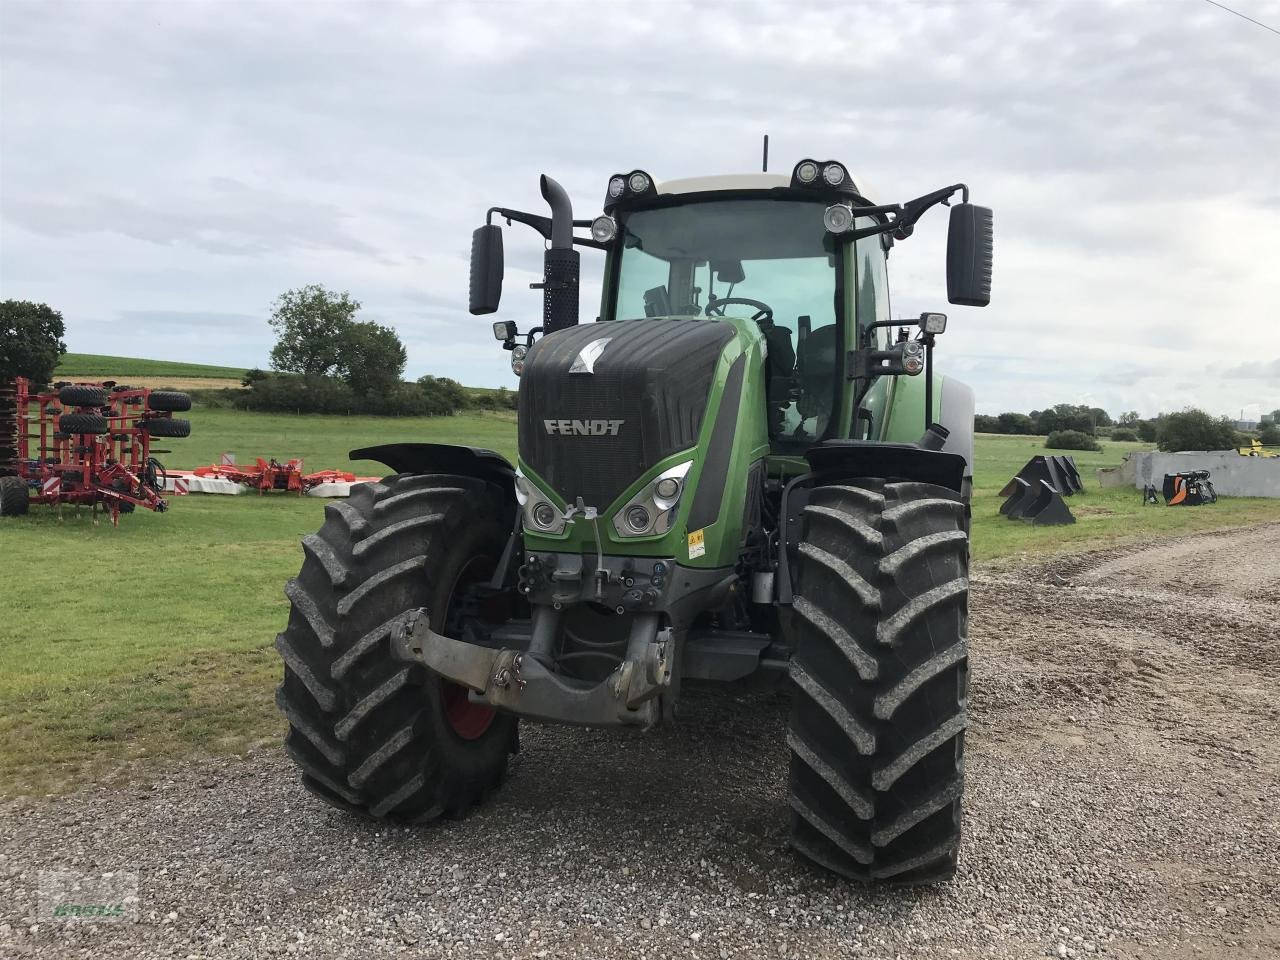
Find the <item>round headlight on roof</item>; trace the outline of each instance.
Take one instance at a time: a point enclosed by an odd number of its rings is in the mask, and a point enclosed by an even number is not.
[[[608,189],[608,193],[610,197],[615,199],[621,195],[625,189],[626,185],[625,179],[621,176],[616,176],[610,179]]]
[[[828,163],[823,170],[823,176],[827,183],[832,186],[837,186],[843,182],[847,175],[843,166],[838,163]]]
[[[594,240],[601,243],[607,243],[613,240],[617,233],[617,223],[611,216],[604,214],[594,219],[591,224],[591,233]]]
[[[844,204],[834,204],[824,210],[823,221],[824,225],[829,232],[836,234],[843,233],[851,228],[853,221],[853,214],[851,208]]]
[[[655,486],[655,491],[657,495],[665,500],[669,500],[675,497],[679,491],[680,487],[679,481],[675,478],[671,477],[665,477],[658,480]]]
[[[815,162],[806,160],[801,162],[797,167],[795,173],[796,177],[803,183],[812,183],[818,178],[819,168]]]
[[[628,184],[631,191],[637,193],[643,193],[649,189],[651,182],[648,176],[642,172],[638,171],[631,174],[628,181]]]

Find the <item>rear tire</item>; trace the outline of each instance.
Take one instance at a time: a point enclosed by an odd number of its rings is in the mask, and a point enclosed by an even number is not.
[[[5,517],[27,515],[29,507],[29,495],[27,483],[22,478],[15,476],[0,476],[0,515]]]
[[[302,540],[306,558],[298,577],[285,587],[291,606],[288,624],[276,644],[286,667],[276,701],[291,724],[284,746],[301,769],[305,786],[328,803],[369,816],[412,822],[463,815],[504,780],[508,756],[517,746],[517,719],[504,713],[478,717],[452,687],[424,668],[394,659],[389,645],[393,631],[404,628],[409,612],[426,607],[434,630],[443,633],[456,584],[489,576],[499,560],[511,528],[510,508],[498,488],[472,477],[399,475],[377,483],[355,485],[346,501],[329,504],[321,531]]]
[[[868,480],[815,488],[804,511],[792,619],[797,650],[790,666],[794,698],[788,740],[791,752],[792,847],[819,865],[852,879],[908,884],[939,882],[955,873],[961,830],[964,734],[967,718],[967,643],[968,541],[963,497],[951,490],[923,483]]]

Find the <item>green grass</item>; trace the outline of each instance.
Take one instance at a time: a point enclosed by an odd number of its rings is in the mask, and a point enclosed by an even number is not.
[[[169,361],[76,353],[68,353],[63,356],[55,373],[55,379],[69,378],[124,377],[158,377],[240,379],[247,371],[242,368]]]
[[[193,424],[191,438],[164,442],[171,453],[160,456],[166,466],[183,469],[218,462],[219,453],[232,452],[240,463],[252,462],[255,456],[274,457],[281,460],[302,456],[306,470],[338,469],[351,470],[362,475],[378,475],[387,469],[371,461],[351,461],[347,455],[351,449],[383,443],[413,441],[448,443],[487,447],[515,459],[515,412],[470,413],[447,417],[420,417],[390,418],[246,413],[238,410],[197,408],[190,415]]]
[[[301,565],[299,539],[322,523],[323,501],[284,495],[176,498],[167,514],[135,513],[113,528],[67,509],[64,520],[40,506],[27,519],[0,524],[0,543],[9,557],[23,558],[19,575],[5,577],[0,625],[0,795],[58,790],[121,769],[130,760],[242,749],[283,729],[272,699],[280,668],[272,641],[288,615],[282,585]],[[1143,445],[1105,443],[1101,454],[1076,454],[1088,491],[1068,501],[1080,521],[1068,527],[1036,528],[998,516],[998,489],[1030,456],[1045,452],[1038,438],[979,436],[972,547],[979,562],[1109,546],[1130,539],[1280,519],[1280,501],[1230,500],[1198,509],[1143,508],[1134,489],[1099,492],[1092,469],[1118,463],[1123,452]],[[403,439],[483,445],[514,456],[515,428],[512,414],[472,414],[436,419],[264,415],[196,408],[190,440],[163,441],[174,450],[163,459],[174,468],[214,462],[227,449],[241,458],[304,456],[309,469],[351,468],[361,473],[380,473],[376,463],[350,463],[345,452],[356,446]]]
[[[1173,509],[1143,505],[1140,493],[1131,487],[1099,489],[1095,469],[1118,465],[1128,452],[1155,449],[1149,444],[1100,440],[1101,452],[1045,450],[1043,437],[977,435],[975,449],[972,545],[974,559],[982,562],[1084,550],[1104,549],[1137,539],[1177,535],[1230,526],[1280,521],[1280,500],[1227,498],[1204,508]],[[999,515],[999,508],[1004,501],[997,491],[1035,454],[1068,454],[1074,457],[1085,484],[1085,492],[1065,499],[1078,522],[1067,526],[1037,527]]]

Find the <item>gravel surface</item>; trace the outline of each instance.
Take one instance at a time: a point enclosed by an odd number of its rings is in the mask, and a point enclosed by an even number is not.
[[[1280,943],[1280,524],[1025,567],[990,569],[975,575],[972,624],[973,688],[964,846],[957,880],[936,889],[882,892],[844,884],[799,860],[786,849],[784,696],[712,689],[689,696],[684,723],[645,735],[526,726],[510,780],[499,796],[465,820],[406,831],[358,820],[323,806],[302,790],[280,750],[143,771],[130,787],[92,787],[62,798],[12,801],[0,809],[0,956],[157,957],[371,956],[548,958],[759,957],[1276,957]],[[35,894],[42,869],[138,875],[136,922],[42,919]]]

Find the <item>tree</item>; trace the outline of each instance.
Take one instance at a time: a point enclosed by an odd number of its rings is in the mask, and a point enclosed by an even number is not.
[[[1000,413],[997,419],[999,425],[997,433],[1010,434],[1029,435],[1035,433],[1035,426],[1031,417],[1025,414],[1010,412]]]
[[[466,392],[458,382],[450,378],[425,375],[417,381],[422,396],[427,406],[428,415],[451,415],[461,409],[465,409],[469,404],[469,398]]]
[[[1083,432],[1093,436],[1095,432],[1095,420],[1099,412],[1106,416],[1105,412],[1081,405],[1065,404],[1058,404],[1051,408],[1043,411],[1032,411],[1031,418],[1035,423],[1035,433],[1046,434],[1064,430]]]
[[[1263,445],[1270,446],[1280,446],[1280,423],[1274,421],[1262,427],[1259,434],[1259,440]]]
[[[0,303],[0,380],[21,376],[42,385],[51,380],[61,357],[67,350],[64,342],[65,326],[61,313],[42,303],[9,299]]]
[[[388,394],[398,387],[407,361],[406,350],[393,329],[373,322],[358,322],[350,325],[343,338],[338,365],[340,374],[358,395]]]
[[[1080,431],[1070,430],[1061,430],[1050,433],[1046,439],[1045,447],[1051,449],[1063,449],[1089,451],[1100,451],[1101,447],[1092,435]]]
[[[978,433],[1000,433],[999,422],[997,417],[989,415],[975,414],[974,421],[974,431]]]
[[[271,363],[275,370],[314,376],[334,375],[343,367],[343,350],[361,303],[350,298],[347,292],[337,294],[316,283],[294,290],[289,290],[276,299],[269,322],[279,338],[271,353]]]
[[[1109,414],[1102,408],[1093,407],[1088,409],[1092,422],[1093,428],[1102,427],[1108,427],[1113,425],[1113,421]]]
[[[1153,419],[1139,421],[1137,425],[1138,438],[1144,442],[1151,443],[1155,442],[1158,435],[1160,422],[1162,421],[1163,417]]]
[[[1119,426],[1135,428],[1141,419],[1140,414],[1136,411],[1128,411],[1120,415],[1117,422]]]
[[[1182,411],[1165,416],[1160,423],[1157,434],[1157,449],[1166,452],[1224,450],[1236,447],[1236,435],[1232,422],[1226,417],[1214,418],[1204,411],[1192,407]]]

